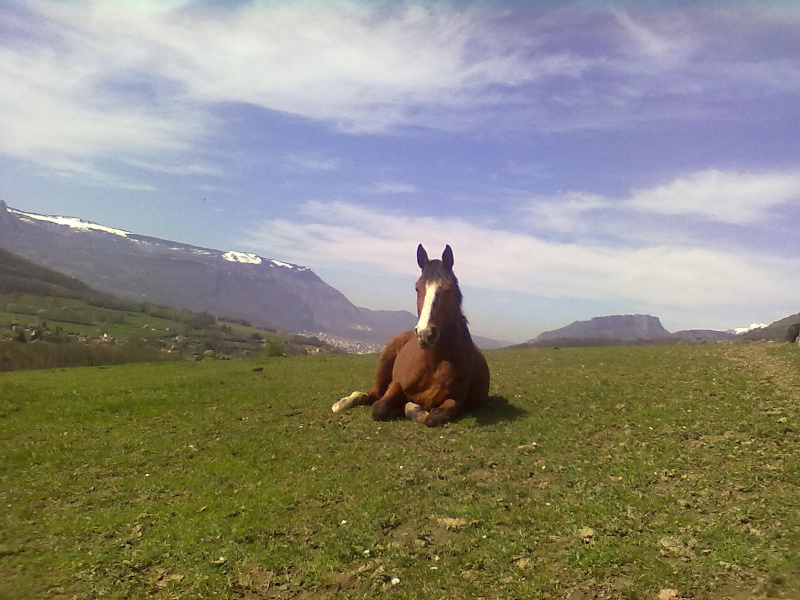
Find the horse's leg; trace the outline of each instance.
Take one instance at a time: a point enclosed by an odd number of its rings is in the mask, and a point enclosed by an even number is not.
[[[342,398],[331,406],[334,413],[351,408],[355,406],[363,405],[371,403],[369,394],[356,391],[346,397]]]
[[[398,354],[403,347],[414,335],[413,329],[396,335],[390,340],[379,358],[375,373],[374,382],[369,394],[373,403],[385,395],[392,381],[392,374],[395,362]]]
[[[453,399],[448,399],[441,405],[433,409],[426,415],[422,421],[426,426],[431,427],[439,426],[456,418],[463,412],[464,406],[464,402],[458,402]]]
[[[393,337],[381,354],[377,364],[373,386],[368,393],[356,391],[334,403],[331,408],[334,413],[349,409],[356,406],[373,404],[384,395],[390,384],[393,367],[398,352],[413,335],[413,331],[407,331]]]
[[[374,420],[379,421],[385,421],[395,419],[403,415],[404,407],[406,401],[406,397],[399,383],[392,382],[383,396],[373,404],[372,415]]]

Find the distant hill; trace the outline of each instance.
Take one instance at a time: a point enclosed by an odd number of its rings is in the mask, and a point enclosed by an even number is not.
[[[678,341],[694,342],[730,339],[734,337],[731,333],[709,330],[689,330],[672,333],[665,329],[658,318],[650,315],[636,314],[632,315],[615,315],[598,317],[585,321],[576,321],[565,327],[545,332],[518,347],[585,346],[595,346],[640,343],[670,343]]]
[[[734,339],[736,336],[728,331],[722,331],[703,329],[694,329],[692,330],[684,330],[672,333],[671,335],[673,339],[689,342],[698,341],[717,341]]]
[[[0,294],[11,293],[26,293],[50,296],[58,296],[78,299],[109,308],[119,308],[120,302],[111,295],[98,292],[81,281],[37,264],[22,257],[0,248]]]

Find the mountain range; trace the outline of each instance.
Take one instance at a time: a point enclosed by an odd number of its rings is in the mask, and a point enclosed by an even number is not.
[[[417,318],[408,311],[376,311],[356,306],[307,267],[243,252],[215,250],[138,234],[97,224],[74,217],[41,215],[10,208],[0,199],[0,248],[73,278],[95,289],[117,297],[210,314],[231,319],[250,321],[253,325],[287,332],[322,333],[335,338],[375,344],[385,343],[394,333],[412,328]],[[613,315],[576,322],[561,328],[545,332],[518,346],[599,345],[630,343],[665,343],[681,341],[784,339],[787,326],[800,321],[800,313],[738,336],[731,331],[695,330],[668,332],[658,318],[650,315]],[[505,344],[474,335],[475,342],[483,348],[496,348]]]
[[[74,278],[96,289],[118,297],[249,321],[256,325],[289,332],[323,333],[340,338],[382,344],[394,333],[413,327],[417,317],[407,311],[375,311],[355,306],[340,292],[327,284],[309,268],[248,253],[215,250],[137,234],[96,224],[73,217],[39,215],[11,208],[0,199],[0,247],[34,262]]]

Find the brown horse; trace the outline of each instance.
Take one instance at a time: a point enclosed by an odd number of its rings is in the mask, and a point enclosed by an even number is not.
[[[417,261],[422,273],[416,283],[418,323],[415,329],[398,334],[389,341],[378,362],[374,383],[369,393],[355,392],[335,403],[331,408],[335,413],[357,405],[371,404],[373,419],[382,421],[397,418],[405,414],[409,419],[431,426],[441,425],[457,417],[464,411],[481,405],[487,399],[490,377],[487,362],[472,340],[461,306],[462,296],[453,268],[454,261],[452,249],[447,245],[440,260],[430,260],[421,243],[417,250]]]

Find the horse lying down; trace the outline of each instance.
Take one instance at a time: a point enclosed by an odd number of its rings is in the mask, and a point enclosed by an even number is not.
[[[414,329],[398,334],[392,338],[379,358],[373,386],[368,393],[356,391],[332,405],[333,413],[359,405],[372,405],[372,417],[380,422],[405,416],[411,420],[430,426],[441,425],[484,403],[488,395],[490,376],[486,360],[471,338],[466,319],[462,310],[462,296],[453,268],[454,261],[452,249],[447,245],[440,260],[429,260],[427,253],[420,243],[417,250],[417,261],[422,273],[416,283],[418,323]]]

